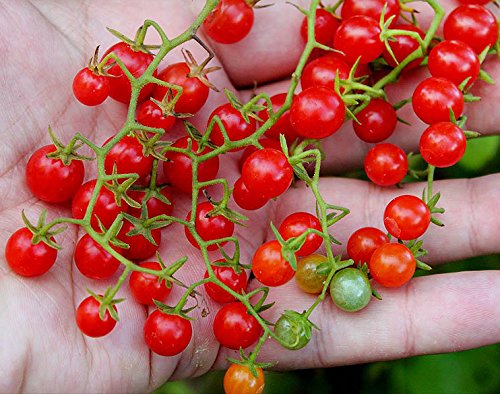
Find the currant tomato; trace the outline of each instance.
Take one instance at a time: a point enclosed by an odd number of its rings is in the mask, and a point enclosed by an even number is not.
[[[306,346],[310,341],[312,333],[312,325],[304,316],[304,315],[294,311],[286,310],[276,322],[274,328],[274,332],[279,343],[288,350],[298,350]]]
[[[336,306],[345,311],[350,312],[356,312],[366,307],[370,301],[372,294],[372,290],[368,279],[365,273],[356,268],[345,268],[335,274],[330,283],[330,294],[332,299]]]
[[[424,122],[428,124],[432,124],[440,122],[450,121],[450,108],[457,119],[462,114],[464,106],[464,98],[462,93],[458,87],[452,82],[443,78],[431,77],[421,82],[416,88],[412,97],[412,104],[415,114]]]
[[[247,210],[256,210],[262,208],[270,200],[266,197],[255,193],[250,192],[250,191],[243,182],[242,178],[238,178],[238,179],[235,183],[233,190],[233,198],[237,205],[241,208]]]
[[[74,78],[72,87],[75,98],[83,104],[89,106],[95,106],[104,102],[109,95],[110,89],[108,80],[105,76],[97,75],[87,67],[77,73]]]
[[[124,136],[121,140],[114,145],[108,153],[105,158],[104,164],[105,170],[108,175],[112,174],[115,165],[118,174],[138,173],[140,179],[145,179],[151,172],[154,159],[152,155],[144,156],[143,151],[144,147],[135,136]],[[103,144],[106,145],[115,136],[112,136]]]
[[[349,63],[354,64],[358,58],[360,63],[365,64],[371,62],[381,55],[384,49],[384,45],[380,38],[381,31],[378,21],[367,16],[354,16],[344,20],[336,32],[333,41],[333,48],[334,48],[344,53]]]
[[[159,106],[151,100],[147,100],[140,104],[137,110],[137,121],[141,124],[145,126],[164,129],[165,131],[169,131],[175,124],[176,118],[172,116],[164,116],[163,112]]]
[[[290,112],[286,110],[281,116],[274,125],[269,128],[265,133],[265,136],[271,139],[278,140],[278,142],[280,138],[280,134],[284,135],[288,143],[292,143],[297,137],[297,136],[290,122]],[[269,97],[272,104],[273,111],[276,112],[282,107],[285,102],[287,94],[286,93],[282,93]],[[269,113],[267,109],[264,109],[257,114],[262,121],[262,123],[266,122],[269,118]]]
[[[364,161],[364,169],[369,179],[374,183],[380,186],[392,186],[401,182],[406,175],[408,170],[408,162],[406,154],[402,149],[395,145],[387,143],[384,143],[373,146],[367,154]]]
[[[411,54],[420,47],[419,42],[414,38],[407,35],[396,35],[392,37],[395,41],[389,40],[388,44],[394,54],[395,60],[386,48],[384,48],[383,57],[391,67],[395,67],[402,62]],[[411,24],[396,24],[391,28],[399,30],[412,31],[418,33],[421,38],[425,39],[425,33],[419,28]],[[416,68],[422,63],[423,56],[412,61],[407,65],[405,66],[405,70],[408,70]]]
[[[412,253],[405,245],[397,243],[387,243],[378,248],[373,254],[368,264],[370,274],[376,282],[386,287],[400,287],[409,281],[412,277],[416,269],[416,260]]]
[[[164,302],[170,293],[172,288],[172,283],[169,284],[164,280],[159,281],[158,276],[143,272],[137,271],[133,271],[129,278],[129,286],[134,299],[140,304],[153,306],[155,305],[154,300]],[[162,271],[162,266],[157,262],[145,262],[138,265],[142,268],[158,271]]]
[[[372,99],[366,107],[356,115],[357,118],[360,123],[353,121],[353,127],[356,134],[362,141],[373,143],[381,142],[391,136],[395,129],[397,124],[397,115],[395,110],[391,104],[384,100],[380,99]]]
[[[286,283],[292,279],[295,273],[293,269],[287,261],[283,257],[281,251],[281,246],[278,241],[274,240],[265,243],[258,248],[253,256],[252,265],[252,271],[259,282],[266,286],[273,287],[280,286]]]
[[[334,90],[320,86],[314,86],[303,91],[294,98],[290,111],[290,120],[297,134],[301,137],[306,138],[321,139],[329,136],[339,130],[343,123],[345,116],[345,105],[341,98]]]
[[[68,201],[73,197],[82,184],[85,172],[83,163],[78,160],[73,160],[67,167],[60,159],[47,157],[48,154],[56,151],[55,145],[47,145],[34,152],[27,163],[25,175],[27,185],[33,194],[40,200],[51,203],[58,203]]]
[[[206,242],[224,238],[231,237],[234,231],[234,223],[220,214],[212,216],[208,216],[215,207],[209,202],[201,202],[197,207],[195,222],[195,228],[200,237]],[[200,249],[200,247],[192,235],[187,227],[185,227],[185,234],[189,242],[196,248]],[[217,244],[210,244],[207,249],[210,251],[217,250]],[[191,220],[191,210],[186,218],[187,222]],[[222,246],[227,242],[223,242],[218,245]]]
[[[230,141],[238,141],[248,137],[256,131],[257,124],[255,119],[251,117],[249,119],[249,123],[247,123],[240,112],[232,106],[229,102],[216,108],[211,114],[208,120],[207,126],[215,116],[219,117]],[[218,146],[222,146],[224,142],[224,138],[218,124],[215,122],[210,137],[211,141]],[[244,148],[236,148],[231,151],[237,151]]]
[[[350,237],[347,244],[347,255],[357,264],[368,263],[374,251],[384,244],[389,242],[388,236],[378,229],[373,227],[364,227],[355,231]]]
[[[449,14],[444,23],[443,28],[444,36],[446,40],[458,40],[470,46],[475,52],[479,54],[488,46],[493,46],[498,39],[498,27],[496,19],[493,13],[483,6],[471,4],[458,7]]]
[[[253,26],[254,18],[253,8],[244,0],[221,0],[214,10],[208,16],[203,23],[203,27],[208,37],[217,42],[225,44],[232,44],[240,41],[247,36]]]
[[[163,169],[168,182],[178,190],[188,194],[192,193],[192,160],[184,153],[170,151],[165,154],[168,160],[163,162]],[[198,169],[198,182],[204,182],[212,180],[216,178],[219,168],[219,158],[216,156],[199,164]],[[198,154],[199,146],[197,142],[186,136],[177,140],[172,146],[181,149],[186,149],[189,145],[189,141],[191,141],[191,151],[199,156],[211,152],[210,148],[206,147]]]
[[[238,350],[241,348],[245,349],[255,343],[262,333],[262,329],[255,317],[249,314],[244,304],[240,302],[233,302],[223,306],[216,315],[213,324],[213,330],[216,338],[220,344],[230,349]]]
[[[370,17],[379,22],[383,11],[384,11],[384,21],[387,21],[390,17],[394,17],[391,26],[394,25],[398,18],[400,13],[400,5],[398,0],[344,0],[341,10],[341,16],[343,20],[345,20],[354,16],[362,15]]]
[[[121,254],[128,259],[135,260],[143,260],[149,258],[154,255],[158,249],[161,242],[161,233],[160,229],[155,229],[151,230],[151,235],[156,244],[152,243],[141,234],[132,235],[128,235],[129,232],[135,229],[134,225],[127,220],[124,220],[122,227],[117,237],[121,241],[129,245],[129,249],[123,249]]]
[[[314,86],[322,86],[334,90],[335,88],[335,81],[337,72],[340,80],[346,80],[349,76],[350,70],[350,66],[343,60],[341,56],[323,56],[308,63],[304,69],[300,80],[303,91],[304,90]]]
[[[410,195],[402,195],[393,199],[387,206],[384,213],[384,224],[388,232],[393,236],[402,240],[411,240],[416,239],[424,234],[430,224],[431,214],[429,208],[420,198]]]
[[[57,257],[57,250],[42,242],[36,244],[32,244],[33,234],[27,227],[19,229],[10,236],[5,247],[5,255],[7,262],[12,270],[17,274],[22,276],[29,277],[40,276],[49,270],[53,265]],[[55,240],[51,238],[53,242]]]
[[[328,258],[325,256],[317,254],[312,254],[298,260],[297,265],[297,270],[295,276],[296,283],[300,289],[309,294],[319,294],[323,289],[323,287],[328,275],[320,273],[318,271],[319,266],[328,262]]]
[[[227,266],[220,266],[212,265],[212,268],[216,277],[227,286],[236,292],[241,294],[245,290],[246,290],[248,279],[246,272],[242,269],[238,274],[233,267]],[[210,298],[217,302],[222,303],[235,302],[236,298],[216,284],[210,282],[204,284],[205,289]],[[209,278],[208,271],[206,271],[205,276],[205,278]],[[219,260],[215,262],[224,262],[224,260]]]
[[[203,107],[207,100],[209,95],[209,87],[205,84],[197,76],[191,76],[191,70],[189,66],[186,62],[182,62],[171,65],[158,74],[158,78],[166,82],[183,88],[182,93],[174,107],[175,112],[186,114],[195,114]],[[153,96],[157,101],[162,101],[169,90],[167,87],[156,85]]]
[[[192,335],[192,326],[190,321],[178,315],[172,315],[164,313],[159,310],[155,310],[147,319],[144,326],[144,335],[145,341],[148,346],[153,352],[162,356],[173,356],[178,354],[185,350],[191,341]]]
[[[257,376],[254,376],[248,367],[240,364],[231,364],[224,376],[223,385],[225,394],[259,394],[263,393],[265,382],[264,374],[261,367],[256,367]]]
[[[317,217],[306,212],[296,212],[286,217],[281,224],[278,231],[285,241],[291,238],[300,236],[309,229],[314,229],[322,232],[321,224]],[[296,253],[297,256],[307,256],[314,252],[320,247],[323,242],[323,238],[317,234],[311,233],[306,238],[305,242]]]
[[[464,132],[457,126],[450,122],[441,122],[432,125],[427,128],[422,135],[420,141],[420,152],[425,161],[433,166],[443,168],[451,166],[457,163],[465,153],[467,141]]]
[[[166,188],[162,188],[160,192],[171,204],[168,204],[154,197],[148,199],[146,204],[147,216],[148,218],[152,218],[161,215],[166,215],[170,216],[172,213],[174,208],[173,199],[171,194]],[[128,193],[129,197],[136,201],[141,205],[146,193],[145,191],[129,191]],[[141,208],[128,207],[128,213],[138,218],[142,217],[141,216]]]
[[[104,336],[110,333],[114,328],[116,324],[116,320],[114,320],[108,310],[105,311],[104,319],[100,319],[99,312],[100,303],[93,296],[89,296],[80,303],[76,311],[76,322],[81,332],[87,336],[95,338]],[[117,310],[115,306],[112,307]]]
[[[269,199],[277,197],[285,192],[290,186],[293,179],[293,169],[289,163],[287,158],[282,151],[269,148],[265,148],[252,153],[246,160],[243,166],[241,179],[250,192]]]
[[[280,142],[279,141],[275,139],[265,138],[261,138],[260,140],[259,138],[259,143],[265,148],[270,148],[282,151]],[[248,146],[247,146],[243,152],[242,156],[240,157],[239,164],[240,171],[242,170],[244,163],[249,156],[256,151],[260,149],[252,145]]]
[[[136,78],[140,77],[145,71],[154,58],[153,55],[135,49],[125,42],[119,42],[109,48],[103,56],[103,58],[112,52],[120,59],[132,75]],[[107,71],[110,76],[107,79],[110,87],[109,96],[118,101],[127,104],[130,102],[131,92],[131,86],[129,80],[122,70],[119,65],[115,63]],[[154,84],[147,84],[142,89],[137,100],[140,102],[150,97],[154,88]],[[109,59],[108,66],[115,62],[113,59]],[[156,76],[156,71],[152,74]]]
[[[318,8],[316,12],[314,28],[315,38],[318,43],[329,46],[333,39],[334,34],[340,25],[339,19],[330,12],[322,8]],[[308,31],[307,26],[307,17],[304,17],[301,27],[301,35],[304,42],[307,42]]]
[[[111,277],[117,270],[120,265],[120,262],[108,252],[88,234],[85,234],[78,242],[75,249],[74,256],[75,263],[79,271],[85,276],[92,279],[106,279]],[[117,251],[118,251],[118,248],[111,246]]]
[[[120,207],[116,203],[114,194],[104,186],[102,186],[99,192],[91,217],[91,225],[94,230],[99,230],[98,217],[104,227],[108,228],[113,222],[117,215],[121,212],[126,212],[128,207],[123,201]],[[83,219],[85,215],[88,205],[94,191],[97,182],[95,179],[87,182],[82,185],[75,195],[72,201],[72,217],[78,219]]]

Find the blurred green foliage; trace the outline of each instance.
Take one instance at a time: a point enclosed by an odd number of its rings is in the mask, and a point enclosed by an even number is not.
[[[318,393],[385,394],[500,394],[500,343],[482,348],[448,354],[430,355],[392,361],[327,369],[303,370],[283,373],[273,372],[266,372],[266,385],[265,394],[314,394]],[[500,172],[500,136],[478,138],[468,142],[467,152],[458,164],[448,169],[437,169],[436,179],[474,177]],[[189,381],[170,382],[157,390],[155,394],[210,394],[223,393],[222,385],[223,371],[217,371]],[[430,272],[419,271],[419,276],[468,270],[500,269],[500,255],[473,258],[458,262],[453,262],[436,267]],[[418,161],[422,160],[418,156],[412,160]]]

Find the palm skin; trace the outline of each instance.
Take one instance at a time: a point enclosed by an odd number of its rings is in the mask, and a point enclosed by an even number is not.
[[[201,2],[170,1],[121,2],[73,1],[5,2],[0,5],[0,19],[5,39],[1,44],[5,60],[0,75],[2,110],[1,114],[0,197],[1,204],[0,249],[4,248],[9,235],[21,226],[20,212],[23,208],[32,220],[46,207],[51,218],[71,214],[68,206],[46,206],[35,199],[26,188],[23,173],[29,155],[40,146],[49,143],[46,127],[51,124],[62,141],[68,141],[75,132],[80,131],[99,144],[121,128],[126,108],[110,99],[99,108],[82,107],[71,95],[71,82],[75,73],[86,64],[96,44],[108,47],[116,40],[104,30],[104,25],[116,28],[131,36],[144,19],[154,17],[170,36],[178,34],[190,24]],[[179,357],[163,358],[150,353],[143,340],[142,327],[149,311],[130,300],[119,305],[120,322],[108,337],[97,340],[85,338],[74,323],[74,309],[87,294],[86,287],[100,293],[114,283],[90,281],[73,268],[72,256],[75,243],[82,234],[73,226],[57,239],[63,247],[52,270],[41,278],[27,279],[14,275],[2,256],[0,262],[0,366],[0,392],[133,392],[150,390],[167,380],[195,376],[226,365],[225,358],[236,354],[220,348],[213,336],[211,326],[217,306],[208,301],[209,316],[203,318],[195,311],[194,337],[187,350]],[[283,369],[329,366],[404,357],[416,354],[453,351],[495,343],[500,340],[500,311],[496,303],[500,295],[500,272],[491,271],[440,275],[416,279],[398,290],[378,289],[385,300],[372,303],[361,313],[347,314],[337,309],[327,299],[310,317],[321,329],[306,348],[296,353],[280,349],[272,342],[265,346],[259,359],[263,361],[278,361],[277,367]],[[256,13],[256,26],[245,42],[228,47],[214,45],[217,55],[214,64],[222,63],[226,71],[211,74],[211,80],[219,89],[251,86],[254,78],[268,94],[286,90],[286,82],[264,84],[291,72],[302,47],[297,29],[303,17],[281,0],[274,6]],[[471,256],[499,252],[499,206],[491,203],[500,197],[499,177],[494,175],[470,181],[463,180],[438,182],[435,187],[443,193],[441,205],[446,208],[445,229],[432,228],[425,236],[431,264]],[[396,194],[421,192],[422,185],[405,186],[403,190],[376,188],[360,181],[324,178],[321,189],[328,201],[351,208],[352,213],[332,230],[343,243],[352,231],[362,226],[372,225],[381,228],[383,207]],[[249,226],[238,230],[242,249],[242,262],[248,263],[255,249],[264,241],[270,239],[269,222],[279,223],[287,214],[298,210],[315,212],[311,192],[299,185],[257,213],[249,213]],[[183,229],[177,225],[165,230],[161,254],[168,263],[186,254],[190,260],[177,276],[186,284],[199,280],[204,272],[201,256],[184,240]],[[324,172],[331,173],[359,166],[368,145],[353,141],[352,130],[348,126],[324,143],[329,154]],[[478,92],[484,99],[481,107],[471,105],[469,127],[487,134],[497,133],[498,115],[489,111],[498,101],[498,91],[481,83]],[[284,309],[304,310],[314,299],[300,292],[292,281],[281,288],[272,290],[269,298],[279,302],[265,317],[274,321]],[[415,128],[401,127],[392,138],[408,150],[415,149],[424,126],[410,116],[408,108],[405,115],[415,124]],[[226,100],[223,95],[211,92],[209,101],[193,121],[201,129],[213,108]],[[238,175],[237,153],[222,158],[220,175],[234,181]],[[416,76],[406,76],[397,89],[388,89],[393,102],[410,94]],[[191,204],[186,196],[176,196],[175,216],[184,217]],[[500,72],[496,61],[486,67],[498,79]],[[191,43],[187,45],[199,60],[204,52]],[[181,60],[177,51],[166,59],[169,63]],[[176,288],[169,299],[173,304],[182,292]],[[119,293],[120,297],[130,298],[126,284]],[[247,98],[251,92],[240,88],[240,97]],[[87,180],[94,175],[88,165]],[[173,138],[182,132],[178,126]],[[492,115],[482,117],[479,110]]]

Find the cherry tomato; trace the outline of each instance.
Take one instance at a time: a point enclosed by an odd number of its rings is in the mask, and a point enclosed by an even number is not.
[[[164,116],[163,112],[159,106],[152,101],[148,100],[140,104],[137,110],[137,121],[141,124],[145,126],[156,128],[160,128],[165,130],[165,132],[170,130],[175,124],[176,118],[172,116]]]
[[[365,273],[356,268],[345,268],[335,274],[330,283],[330,294],[332,299],[336,306],[345,311],[350,312],[356,312],[366,307],[370,301],[372,294],[372,290],[368,279]]]
[[[328,262],[328,258],[325,256],[317,254],[312,254],[298,260],[295,278],[298,287],[305,292],[311,294],[319,294],[323,290],[324,284],[327,278],[328,274],[321,274],[317,272],[319,266]]]
[[[333,39],[334,34],[340,25],[339,19],[330,12],[322,8],[318,8],[316,12],[314,28],[315,38],[318,43],[329,46]],[[304,17],[301,27],[301,35],[304,42],[307,42],[308,31],[307,26],[307,17]]]
[[[59,159],[46,157],[57,149],[54,145],[47,145],[34,152],[27,163],[25,175],[27,185],[33,194],[40,200],[51,203],[58,203],[68,201],[73,197],[82,184],[85,172],[82,161],[74,160],[67,166]]]
[[[232,364],[225,373],[223,382],[225,394],[262,394],[264,389],[265,383],[264,373],[261,368],[257,367],[255,368],[257,372],[257,377],[255,377],[247,366],[236,364]]]
[[[74,78],[72,87],[75,98],[83,104],[89,106],[95,106],[104,102],[109,95],[110,89],[108,80],[105,76],[97,75],[87,67],[77,73]]]
[[[169,83],[183,88],[182,94],[173,109],[178,113],[189,114],[195,114],[203,107],[207,100],[209,95],[209,87],[202,82],[197,76],[191,76],[191,69],[187,63],[182,62],[170,65],[159,74],[157,78]],[[157,101],[162,101],[169,90],[167,87],[156,85],[153,96]],[[175,96],[172,94],[172,98]]]
[[[250,192],[257,194],[268,199],[277,197],[285,192],[290,186],[293,179],[293,169],[289,163],[287,158],[282,151],[269,148],[265,148],[252,153],[246,160],[243,166],[241,179]]]
[[[410,195],[402,195],[393,199],[387,206],[384,213],[384,224],[388,232],[393,236],[402,240],[411,240],[416,239],[424,234],[430,224],[431,214],[429,208],[420,198]]]
[[[297,136],[290,122],[290,115],[289,111],[285,111],[281,116],[274,125],[265,132],[265,136],[271,139],[277,140],[279,141],[280,137],[280,133],[284,135],[288,143],[292,143],[297,137]],[[287,94],[285,93],[281,93],[270,97],[272,105],[273,111],[276,112],[282,107],[285,102]],[[262,123],[266,122],[269,118],[269,113],[267,109],[264,109],[257,114],[262,121]],[[276,149],[281,149],[280,147]]]
[[[155,229],[151,230],[152,237],[156,244],[155,245],[145,238],[142,234],[132,235],[126,235],[131,231],[135,229],[134,225],[127,220],[123,220],[123,225],[117,237],[121,241],[129,245],[129,249],[123,249],[121,254],[128,259],[135,260],[144,260],[154,255],[158,249],[161,242],[161,233],[160,229]]]
[[[116,204],[115,197],[113,193],[103,185],[100,190],[91,217],[91,225],[94,230],[100,230],[97,218],[99,218],[104,227],[108,228],[113,222],[117,215],[121,212],[127,212],[128,206],[123,202],[121,203],[121,207]],[[97,181],[94,179],[87,182],[82,185],[75,195],[72,201],[72,217],[78,219],[83,219],[86,213],[87,208],[95,188]]]
[[[188,194],[192,193],[192,161],[190,157],[183,153],[170,151],[166,153],[167,161],[163,162],[163,169],[168,182],[178,190]],[[198,169],[198,182],[205,182],[215,179],[219,170],[219,158],[216,156],[199,164]],[[197,153],[199,146],[197,142],[186,136],[177,140],[172,146],[177,148],[186,149],[189,145],[189,141],[191,141],[191,151],[195,153],[199,156],[211,152],[210,148],[205,147],[201,153]]]
[[[464,98],[462,93],[454,83],[444,78],[431,77],[421,82],[416,88],[412,97],[412,103],[413,109],[417,116],[424,122],[428,124],[432,124],[440,122],[450,121],[450,108],[457,119],[462,114],[464,106]]]
[[[357,264],[368,263],[374,251],[382,245],[389,242],[388,236],[378,229],[373,227],[366,227],[356,230],[350,237],[347,244],[347,255]]]
[[[404,245],[397,243],[388,243],[379,247],[373,254],[368,264],[369,270],[371,275],[376,282],[386,287],[399,287],[403,285],[411,279],[416,269],[416,261],[411,251]]]
[[[153,54],[148,54],[144,52],[133,49],[130,45],[124,42],[119,42],[110,47],[103,56],[103,58],[112,52],[121,60],[129,71],[135,78],[139,78],[145,71],[154,58]],[[131,86],[129,80],[117,63],[106,71],[111,75],[107,77],[110,87],[109,96],[118,101],[127,104],[130,102],[131,92]],[[140,102],[145,100],[151,96],[155,85],[153,84],[147,84],[142,89],[137,100]],[[110,58],[108,65],[115,61]],[[156,76],[156,70],[152,75]]]
[[[154,159],[152,155],[144,156],[143,151],[144,147],[135,136],[124,136],[121,140],[114,145],[105,157],[104,165],[106,174],[112,174],[114,165],[116,164],[116,169],[118,174],[138,173],[140,179],[145,179],[151,172]],[[107,144],[115,136],[111,136],[103,145]]]
[[[442,168],[451,166],[455,164],[461,159],[465,152],[467,143],[465,135],[459,127],[450,122],[442,122],[431,125],[427,128],[422,135],[420,141],[420,151],[425,161],[433,166]]]
[[[398,0],[344,0],[341,10],[341,16],[343,20],[345,20],[354,16],[362,15],[370,17],[379,22],[383,11],[384,11],[384,21],[387,21],[389,18],[394,16],[391,26],[394,25],[398,18],[400,13],[400,5]]]
[[[446,40],[458,40],[470,46],[475,52],[479,54],[488,46],[493,46],[498,39],[498,27],[496,19],[493,13],[486,8],[480,5],[471,5],[460,6],[451,12],[445,20],[443,27],[444,36]]]
[[[160,192],[171,204],[167,204],[164,202],[154,197],[148,199],[146,206],[148,218],[152,218],[161,215],[166,215],[170,216],[172,214],[174,207],[173,200],[172,196],[166,188],[162,188]],[[143,198],[145,197],[145,191],[129,191],[128,196],[137,202],[142,205]],[[138,218],[142,217],[141,216],[141,208],[128,207],[128,213]]]
[[[274,240],[265,243],[258,248],[253,256],[252,265],[252,271],[259,282],[266,286],[273,287],[280,286],[286,283],[292,279],[295,273],[293,269],[287,261],[283,257],[281,251],[281,246],[278,241]]]
[[[129,286],[134,299],[140,304],[153,306],[155,305],[154,300],[162,302],[166,300],[172,289],[172,284],[167,285],[165,280],[159,280],[158,276],[143,272],[137,271],[133,271],[129,278]],[[158,271],[162,271],[162,266],[157,262],[145,262],[138,265],[141,266],[140,267]]]
[[[269,198],[260,195],[252,192],[247,188],[242,179],[243,178],[239,178],[235,183],[233,190],[233,199],[240,208],[247,210],[256,210],[261,208],[269,202]]]
[[[93,296],[89,296],[80,303],[76,311],[76,322],[81,332],[87,336],[95,338],[104,336],[110,333],[114,328],[116,324],[116,320],[113,319],[108,310],[105,311],[104,319],[100,319],[99,312],[100,303]],[[115,306],[112,307],[117,310]]]
[[[416,39],[407,35],[396,35],[392,37],[395,41],[389,40],[388,43],[397,61],[397,63],[386,48],[384,48],[383,57],[391,67],[395,67],[416,50],[419,48],[420,44]],[[391,28],[398,30],[412,31],[418,33],[421,38],[425,39],[425,33],[419,28],[410,24],[396,24]],[[404,69],[408,70],[416,68],[421,64],[423,57],[420,57],[410,62]]]
[[[359,57],[359,63],[365,64],[371,62],[381,55],[384,49],[384,45],[380,38],[381,31],[378,21],[367,16],[354,16],[344,20],[334,35],[333,46],[336,49],[344,53],[348,61],[353,65]]]
[[[233,302],[223,306],[216,315],[213,324],[213,330],[216,338],[221,345],[234,350],[244,349],[250,346],[256,342],[262,333],[262,328],[254,316],[250,315],[247,311],[245,305],[240,302]]]
[[[259,142],[263,147],[264,148],[270,148],[282,151],[280,142],[279,141],[275,139],[265,138],[261,138],[260,140],[259,138]],[[244,163],[249,156],[256,151],[260,149],[252,145],[248,145],[245,149],[242,154],[239,161],[239,165],[240,171],[242,170]]]
[[[294,128],[298,135],[304,138],[322,139],[331,135],[340,129],[343,123],[345,116],[345,105],[341,98],[334,90],[320,86],[308,88],[295,97],[290,110],[290,120]]]
[[[317,217],[306,212],[296,212],[286,217],[281,224],[279,228],[279,232],[285,241],[293,237],[298,237],[311,228],[322,232],[321,224]],[[307,256],[314,252],[320,247],[323,242],[323,238],[317,234],[311,233],[306,238],[306,240],[300,249],[296,253],[297,256]]]
[[[192,326],[190,321],[178,315],[172,315],[164,313],[159,310],[155,310],[147,319],[144,326],[144,335],[145,341],[148,346],[153,352],[162,356],[173,356],[178,354],[185,350],[191,341],[192,335]]]
[[[226,285],[237,293],[241,293],[246,290],[248,279],[246,272],[243,269],[237,274],[233,267],[227,266],[217,266],[213,265],[212,268],[216,277]],[[216,284],[212,283],[205,283],[204,286],[206,291],[210,298],[217,302],[222,303],[235,302],[236,298]],[[204,278],[208,278],[208,271],[206,271]],[[216,262],[224,262],[224,260],[219,260]]]
[[[214,10],[208,16],[203,23],[203,27],[207,36],[217,42],[225,44],[232,44],[240,41],[247,36],[253,26],[254,18],[253,8],[244,0],[221,0]]]
[[[301,314],[291,310],[286,310],[279,318],[276,322],[274,327],[275,339],[285,348],[291,350],[298,350],[306,346],[310,341],[312,334],[312,324]]]
[[[374,146],[367,154],[364,161],[364,169],[369,179],[374,183],[380,186],[392,186],[401,182],[407,174],[408,168],[408,162],[406,154],[402,149],[395,145],[387,143],[383,143]]]
[[[372,99],[366,107],[356,115],[357,118],[360,123],[353,121],[353,127],[356,134],[362,141],[373,143],[381,142],[391,136],[395,129],[397,124],[397,115],[395,110],[390,103],[381,99]]]
[[[310,62],[304,69],[300,80],[303,91],[304,90],[314,86],[322,86],[334,90],[335,88],[335,79],[338,72],[339,79],[348,79],[351,67],[343,60],[341,56],[324,56]]]
[[[88,234],[85,234],[77,243],[74,253],[74,257],[75,263],[79,271],[85,276],[92,279],[106,279],[111,277],[117,270],[120,265],[120,261],[115,258],[108,252]],[[118,248],[111,246],[116,250],[118,251]]]
[[[228,103],[226,103],[216,108],[211,114],[208,120],[207,126],[215,116],[219,117],[231,142],[238,141],[248,137],[254,133],[257,127],[256,120],[250,116],[249,123],[246,122],[240,112]],[[210,137],[211,141],[218,146],[222,146],[224,142],[224,138],[218,124],[215,122]],[[237,151],[244,148],[236,148],[231,151]]]
[[[36,245],[32,244],[33,234],[27,227],[19,229],[10,236],[5,247],[5,255],[7,262],[12,270],[17,274],[22,276],[29,277],[40,276],[49,270],[53,265],[57,257],[57,250],[42,242],[37,243]],[[52,242],[55,239],[51,238]]]
[[[208,215],[215,207],[209,202],[201,202],[197,207],[195,222],[195,227],[196,231],[205,242],[223,238],[231,237],[234,231],[234,223],[222,215],[208,216]],[[189,242],[194,246],[200,250],[200,247],[192,235],[187,227],[185,227],[185,234]],[[216,244],[210,244],[207,249],[211,251],[218,249]],[[186,218],[187,222],[191,220],[191,210]],[[222,246],[227,242],[223,242],[218,245]]]

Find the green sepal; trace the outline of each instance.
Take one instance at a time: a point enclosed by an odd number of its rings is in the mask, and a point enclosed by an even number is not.
[[[50,125],[48,127],[48,132],[53,143],[56,148],[54,152],[47,154],[47,157],[55,159],[59,159],[65,166],[69,166],[73,160],[86,161],[90,161],[95,159],[91,157],[78,154],[76,151],[83,146],[83,143],[75,137],[66,146],[59,141],[52,129]]]
[[[54,236],[60,234],[66,230],[67,226],[64,225],[52,231],[46,226],[46,221],[47,211],[43,209],[38,219],[37,225],[35,226],[29,221],[24,212],[24,210],[21,211],[21,216],[24,223],[27,228],[32,232],[33,236],[31,242],[34,246],[40,242],[44,243],[50,247],[56,250],[61,250],[63,246],[61,246],[51,239]]]
[[[416,258],[416,262],[417,268],[428,271],[432,270],[432,267],[428,265],[417,259]]]

